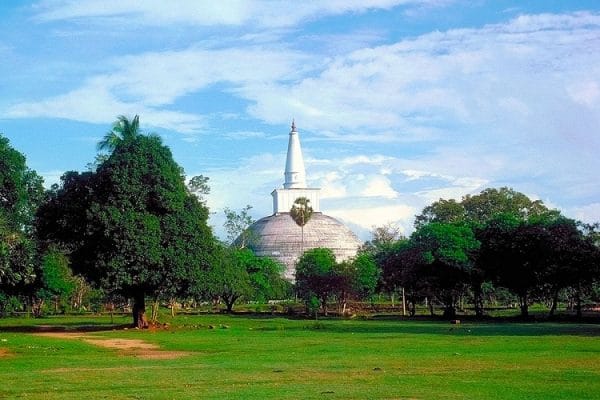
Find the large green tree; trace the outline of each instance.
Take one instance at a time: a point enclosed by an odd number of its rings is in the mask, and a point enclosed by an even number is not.
[[[43,199],[44,190],[42,184],[43,180],[36,172],[27,167],[25,156],[10,146],[9,140],[0,135],[0,291],[8,295],[19,295],[30,291],[38,273],[36,266],[36,244],[33,235],[33,220],[35,211]]]
[[[249,274],[244,263],[244,255],[237,249],[223,246],[219,246],[212,261],[210,270],[206,273],[206,284],[204,288],[204,296],[216,301],[220,300],[224,302],[228,312],[232,311],[235,303],[242,298],[250,299],[253,294],[253,290]]]
[[[197,286],[202,272],[209,267],[214,242],[211,230],[207,225],[208,209],[186,188],[182,170],[175,162],[169,149],[163,145],[159,137],[139,134],[116,143],[108,158],[94,172],[65,174],[63,185],[39,212],[39,227],[44,239],[59,242],[70,250],[73,269],[81,273],[110,293],[120,294],[133,299],[133,319],[136,327],[146,327],[145,296],[157,298],[188,287]]]
[[[287,296],[290,288],[290,283],[282,277],[284,266],[269,257],[257,256],[249,249],[237,249],[236,254],[238,259],[243,265],[249,276],[251,285],[253,289],[252,299],[262,302],[275,299],[282,299]]]
[[[24,155],[11,147],[9,140],[0,134],[0,216],[6,229],[29,232],[32,225],[36,209],[42,201],[44,196],[43,179],[34,171],[27,167]]]
[[[494,219],[502,217],[522,223],[543,219],[547,220],[557,218],[559,214],[557,210],[550,210],[539,200],[532,200],[524,194],[507,187],[497,188],[488,188],[476,195],[465,195],[460,202],[452,199],[448,200],[441,199],[424,208],[421,214],[416,216],[415,227],[418,229],[430,223],[442,223],[461,224],[472,229],[477,239],[481,241],[493,239],[489,236],[494,230],[486,230],[487,225],[491,223]],[[472,266],[468,278],[471,289],[475,311],[478,316],[483,315],[483,284],[493,278],[485,275],[490,268],[479,259],[476,252],[472,257]]]
[[[456,313],[457,300],[464,291],[474,264],[473,260],[475,252],[479,249],[480,243],[476,240],[472,231],[469,227],[461,224],[452,224],[435,222],[422,226],[411,235],[411,240],[421,253],[423,268],[423,277],[427,279],[430,285],[434,287],[436,295],[444,305],[444,317],[454,318]]]
[[[336,293],[338,288],[338,277],[336,271],[336,260],[332,250],[325,248],[316,248],[308,250],[301,256],[296,265],[296,289],[298,293],[308,304],[312,298],[316,298],[319,302],[324,314],[327,315],[327,304],[330,297]]]

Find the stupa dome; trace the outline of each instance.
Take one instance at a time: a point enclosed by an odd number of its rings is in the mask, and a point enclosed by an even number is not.
[[[249,228],[250,232],[249,247],[259,256],[265,256],[275,259],[285,266],[285,279],[295,280],[295,264],[305,250],[320,247],[328,248],[332,250],[338,262],[343,261],[355,256],[361,243],[351,230],[335,219],[322,213],[320,209],[320,189],[307,187],[305,170],[299,136],[294,122],[292,122],[288,145],[283,187],[275,189],[271,194],[273,199],[273,214],[257,221]],[[290,216],[290,211],[299,197],[305,199],[313,212],[312,216],[302,230]]]
[[[260,219],[251,226],[250,247],[258,256],[267,256],[276,260],[286,266],[285,279],[295,280],[295,264],[302,252],[313,248],[324,247],[332,250],[338,262],[355,256],[361,243],[351,230],[335,219],[322,213],[318,212],[313,214],[311,218],[304,227],[304,237],[302,241],[302,229],[294,222],[289,213],[279,213]]]

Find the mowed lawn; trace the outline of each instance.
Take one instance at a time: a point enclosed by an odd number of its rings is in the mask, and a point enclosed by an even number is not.
[[[107,318],[59,317],[40,320],[26,319],[0,319],[0,398],[49,399],[355,399],[600,399],[600,326],[591,324],[525,323],[465,323],[456,326],[445,322],[388,320],[296,320],[265,317],[202,315],[165,318],[170,324],[169,329],[152,331],[122,330],[91,332],[64,338],[37,335],[20,328],[35,325],[65,326],[69,330],[81,325],[109,326]],[[156,345],[167,357],[146,357],[142,348],[113,348],[97,345],[110,338],[142,341],[132,343]],[[114,322],[127,323],[129,319],[119,319]]]

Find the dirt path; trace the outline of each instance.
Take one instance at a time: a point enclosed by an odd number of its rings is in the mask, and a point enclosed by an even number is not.
[[[117,350],[119,354],[126,356],[131,356],[146,359],[175,359],[190,354],[189,352],[175,351],[169,351],[161,350],[159,346],[155,344],[149,343],[139,339],[106,338],[78,332],[42,332],[34,335],[60,339],[66,339],[81,340],[90,344],[105,348]]]
[[[10,355],[12,354],[7,350],[9,349],[4,348],[0,348],[0,358],[9,356]]]

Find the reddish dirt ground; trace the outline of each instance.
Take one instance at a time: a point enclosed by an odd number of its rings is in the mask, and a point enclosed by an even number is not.
[[[190,354],[189,352],[173,351],[169,351],[161,350],[159,346],[139,339],[134,339],[106,338],[78,332],[44,332],[35,334],[41,336],[60,339],[66,339],[81,340],[87,343],[101,347],[110,349],[117,350],[120,355],[129,356],[145,359],[175,359]]]

